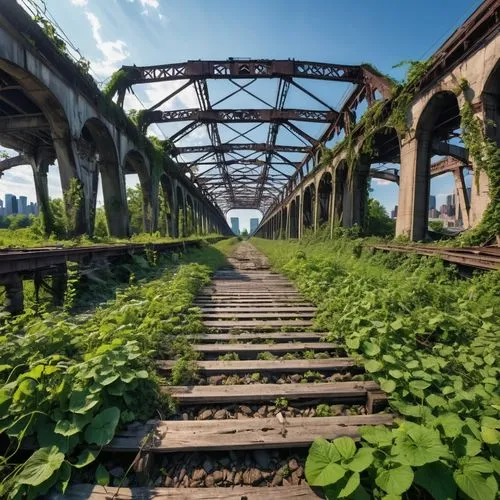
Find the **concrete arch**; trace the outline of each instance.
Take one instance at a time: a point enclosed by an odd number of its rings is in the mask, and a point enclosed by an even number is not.
[[[330,172],[327,171],[322,174],[318,184],[317,195],[317,225],[320,226],[330,222],[331,215],[333,192],[333,179]]]
[[[495,141],[498,146],[500,146],[500,60],[499,60],[488,76],[482,91],[481,98],[483,105],[484,120],[486,127],[486,134],[490,139]]]
[[[304,190],[303,196],[302,211],[302,220],[304,229],[314,228],[314,216],[315,198],[316,192],[314,183],[310,183]]]
[[[423,110],[418,121],[415,135],[417,143],[415,176],[413,194],[413,219],[411,239],[416,240],[423,240],[427,234],[429,198],[430,194],[430,168],[432,153],[432,144],[434,140],[446,141],[451,130],[456,130],[460,123],[460,110],[457,96],[451,91],[442,91],[434,94]]]
[[[91,153],[88,164],[90,168],[96,168],[101,176],[105,208],[109,231],[112,236],[125,237],[129,235],[129,219],[126,199],[125,180],[119,165],[117,151],[112,137],[104,123],[96,118],[91,118],[85,122],[81,134],[81,140],[85,142]],[[95,170],[95,178],[97,181],[97,170]]]
[[[47,168],[57,157],[62,190],[67,193],[70,189],[72,179],[77,179],[81,184],[82,178],[76,162],[71,140],[70,124],[63,104],[44,82],[18,65],[4,58],[3,48],[0,42],[0,72],[13,81],[18,89],[12,91],[21,93],[27,101],[31,102],[46,122],[52,144],[48,145],[44,142],[30,141],[26,142],[18,138],[9,138],[7,133],[2,135],[2,144],[7,147],[22,152],[30,157],[31,163],[33,169],[38,198],[46,219],[50,219],[48,211]],[[82,234],[90,229],[86,223],[85,211],[87,204],[83,199],[77,210],[73,207],[66,206],[68,217],[71,225],[68,229],[71,234]]]

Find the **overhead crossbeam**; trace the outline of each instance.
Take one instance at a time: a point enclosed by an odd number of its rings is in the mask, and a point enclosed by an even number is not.
[[[271,152],[275,151],[280,152],[285,152],[306,153],[310,151],[311,147],[301,146],[275,145],[274,146],[264,143],[224,143],[217,148],[211,145],[194,146],[176,147],[176,154],[201,153],[206,152],[210,152],[214,153],[219,151],[224,152],[246,151],[267,152]]]
[[[227,60],[211,61],[190,61],[172,64],[139,67],[133,66],[123,66],[122,68],[126,73],[131,84],[159,82],[188,79],[192,80],[201,79],[229,79],[270,78],[287,77],[359,83],[363,82],[363,72],[361,66],[344,65],[316,62],[288,60],[241,60],[231,58]]]
[[[286,109],[282,110],[270,109],[212,109],[208,110],[194,109],[183,109],[181,110],[157,111],[145,111],[142,115],[142,120],[145,124],[184,121],[191,121],[203,123],[221,123],[226,122],[241,123],[260,122],[283,123],[291,120],[298,121],[321,123],[329,123],[337,119],[338,113],[335,111],[331,111],[296,109]]]

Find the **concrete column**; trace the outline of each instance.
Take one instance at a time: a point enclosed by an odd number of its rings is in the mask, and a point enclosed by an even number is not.
[[[414,241],[423,240],[427,232],[428,212],[428,204],[430,185],[430,139],[426,133],[420,139],[412,138],[403,142],[401,149],[400,184],[398,203],[398,214],[396,224],[396,236],[405,236]]]
[[[318,229],[319,219],[320,214],[319,213],[320,209],[319,192],[319,182],[318,180],[315,184],[315,194],[313,210],[313,227],[314,233],[316,233]]]
[[[158,218],[159,206],[158,199],[159,183],[157,182],[153,183],[151,179],[149,179],[145,182],[140,182],[143,199],[143,231],[149,233],[157,230],[158,224]]]
[[[54,225],[53,216],[50,205],[48,186],[47,179],[48,169],[50,162],[46,159],[39,159],[31,158],[31,164],[33,171],[35,188],[39,210],[43,218],[45,234],[48,235],[54,231]]]
[[[304,210],[304,206],[303,201],[304,197],[303,194],[303,190],[301,190],[298,202],[298,210],[297,231],[297,235],[298,239],[302,238],[304,230],[303,216]]]
[[[466,187],[463,172],[463,168],[459,168],[453,171],[455,183],[456,197],[457,201],[456,220],[460,211],[461,214],[464,228],[470,228],[469,215],[470,203],[469,201]]]
[[[66,139],[58,138],[53,138],[53,142],[58,162],[61,185],[63,193],[69,192],[72,179],[75,179],[82,188],[78,207],[73,206],[71,202],[67,198],[65,201],[66,212],[68,220],[68,230],[70,235],[87,234],[93,234],[95,207],[95,202],[97,191],[97,172],[91,170],[84,172],[80,165],[75,160],[76,156],[74,152],[77,150],[77,145]]]

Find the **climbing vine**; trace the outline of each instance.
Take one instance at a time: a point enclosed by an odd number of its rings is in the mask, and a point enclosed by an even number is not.
[[[77,227],[81,204],[84,198],[83,189],[83,185],[77,178],[71,178],[70,185],[68,190],[64,192],[64,199],[66,208],[67,220],[67,229],[70,233]]]
[[[134,68],[121,68],[112,74],[108,83],[104,88],[102,92],[107,98],[112,99],[117,92],[124,92],[129,89],[135,79],[133,77],[135,72]]]
[[[474,115],[473,107],[467,96],[468,83],[463,79],[456,93],[463,93],[465,101],[460,111],[461,119],[462,139],[474,163],[475,190],[479,191],[480,172],[485,172],[488,178],[488,186],[490,202],[479,225],[464,235],[463,240],[464,244],[482,244],[486,243],[500,234],[500,151],[495,142],[486,136],[484,126],[480,119]]]
[[[37,15],[32,18],[40,27],[44,33],[60,54],[70,59],[70,58],[66,43],[57,33],[55,26],[46,18],[40,15]],[[90,63],[85,57],[81,57],[76,61],[76,65],[83,75],[88,75],[90,68]]]

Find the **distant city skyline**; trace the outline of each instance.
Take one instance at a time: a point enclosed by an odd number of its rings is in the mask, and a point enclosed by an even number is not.
[[[21,195],[17,196],[11,193],[6,193],[4,200],[0,199],[0,216],[4,216],[20,214],[25,215],[38,215],[38,204],[35,202],[28,202],[28,197],[25,195]]]

